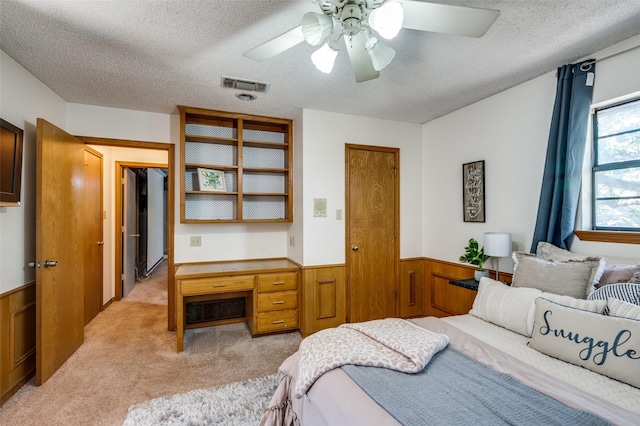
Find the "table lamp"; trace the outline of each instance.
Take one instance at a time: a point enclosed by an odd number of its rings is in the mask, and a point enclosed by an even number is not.
[[[499,281],[499,257],[507,257],[511,255],[512,251],[512,238],[510,233],[498,232],[485,232],[483,238],[484,254],[491,257],[497,257],[496,280]]]

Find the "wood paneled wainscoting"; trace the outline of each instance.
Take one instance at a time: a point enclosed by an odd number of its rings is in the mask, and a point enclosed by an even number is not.
[[[32,282],[0,295],[0,402],[0,406],[35,374],[36,350],[36,312],[35,308],[36,296],[36,282]]]
[[[396,316],[404,318],[427,316],[443,317],[453,315],[467,314],[472,307],[477,291],[450,284],[450,281],[471,278],[476,268],[474,266],[427,258],[409,258],[400,260],[399,292]],[[342,265],[302,267],[301,304],[302,311],[301,324],[301,332],[305,337],[318,331],[345,323],[347,310],[346,267]],[[500,272],[500,280],[511,283],[511,274]],[[491,277],[495,277],[495,270],[490,270]]]
[[[302,317],[301,332],[304,337],[320,330],[338,326],[346,321],[346,265],[326,265],[314,267],[302,267]]]
[[[473,266],[432,259],[425,259],[425,300],[426,304],[425,315],[430,316],[444,317],[445,316],[467,314],[471,308],[476,295],[477,291],[453,285],[448,282],[451,280],[456,280],[472,278],[477,267]],[[510,283],[512,278],[512,274],[500,272],[500,280],[505,282]],[[490,270],[490,277],[495,278],[495,270]]]

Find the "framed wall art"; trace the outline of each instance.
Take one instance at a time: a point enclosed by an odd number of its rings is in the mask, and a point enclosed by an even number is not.
[[[464,222],[485,222],[485,198],[484,175],[484,160],[463,164],[463,212]]]
[[[198,174],[199,183],[199,187],[200,191],[209,191],[226,192],[226,186],[224,172],[216,170],[200,168],[197,168]]]

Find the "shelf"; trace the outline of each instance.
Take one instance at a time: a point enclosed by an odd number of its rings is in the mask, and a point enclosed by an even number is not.
[[[186,142],[208,143],[215,144],[230,145],[234,146],[238,144],[238,139],[234,138],[224,138],[207,136],[191,135],[185,135]]]
[[[278,143],[258,141],[250,141],[244,140],[243,143],[244,146],[251,147],[271,149],[281,149],[285,150],[289,148],[288,144],[282,143]]]
[[[206,110],[179,106],[181,121],[181,223],[259,222],[291,222],[293,213],[293,182],[292,121],[285,119]],[[224,172],[226,192],[199,191],[198,168],[214,169]]]

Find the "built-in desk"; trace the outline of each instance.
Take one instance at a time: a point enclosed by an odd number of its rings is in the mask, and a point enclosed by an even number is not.
[[[268,333],[293,330],[299,328],[298,290],[299,286],[299,266],[286,259],[274,259],[270,260],[254,260],[180,265],[175,273],[176,292],[176,319],[177,351],[181,352],[183,348],[185,321],[185,297],[230,293],[244,293],[246,297],[246,320],[252,336]]]

